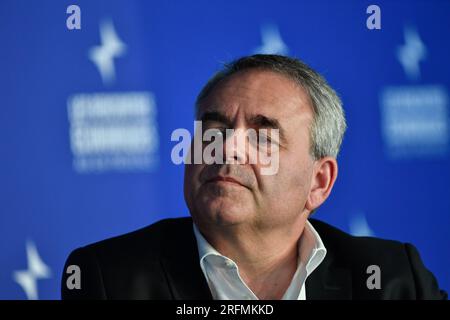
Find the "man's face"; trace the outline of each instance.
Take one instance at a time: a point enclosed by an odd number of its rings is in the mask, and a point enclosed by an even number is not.
[[[247,148],[238,160],[243,164],[187,164],[185,170],[184,193],[186,202],[194,221],[202,225],[227,225],[246,224],[253,228],[270,228],[290,225],[302,215],[307,214],[305,205],[310,189],[314,162],[310,154],[310,139],[309,132],[313,117],[309,96],[303,88],[287,77],[270,71],[254,70],[240,71],[219,83],[200,103],[197,120],[202,120],[203,130],[214,128],[221,130],[228,129],[255,129],[278,128],[279,138],[269,143],[277,143],[279,151],[279,165],[277,173],[272,175],[261,174],[262,165],[258,163],[249,163]],[[234,155],[229,152],[233,148],[223,149],[224,161]],[[224,146],[230,141],[224,139]]]

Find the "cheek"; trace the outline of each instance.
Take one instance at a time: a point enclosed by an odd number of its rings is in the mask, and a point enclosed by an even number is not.
[[[278,174],[271,176],[264,177],[267,183],[265,184],[271,183],[271,188],[273,193],[280,197],[280,199],[297,198],[299,199],[306,196],[309,192],[311,183],[312,169],[312,165],[310,159],[299,159],[299,157],[291,157],[284,155],[280,155],[280,162]]]
[[[184,192],[186,200],[187,200],[194,195],[195,195],[196,191],[199,187],[199,179],[198,179],[201,168],[199,168],[199,165],[185,165],[184,182]]]

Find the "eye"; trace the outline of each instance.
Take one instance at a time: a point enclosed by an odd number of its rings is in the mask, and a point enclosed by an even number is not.
[[[214,136],[225,136],[226,128],[222,127],[223,128],[214,128],[210,129],[213,131]]]
[[[260,134],[259,136],[258,134],[258,143],[259,145],[263,145],[268,144],[272,142],[270,136],[268,136],[264,134]]]
[[[224,125],[223,123],[215,121],[209,120],[208,120],[203,123],[203,127],[204,131],[210,129],[212,129],[225,130]]]
[[[218,139],[222,139],[222,141],[223,141],[225,134],[225,128],[204,128],[202,135],[202,138],[203,142],[208,144],[209,143]]]

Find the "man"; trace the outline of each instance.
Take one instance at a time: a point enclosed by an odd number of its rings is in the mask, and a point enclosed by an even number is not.
[[[310,215],[328,198],[338,174],[337,157],[346,127],[345,118],[339,98],[320,75],[299,60],[277,55],[255,55],[234,61],[211,79],[198,96],[196,107],[197,120],[201,121],[203,130],[215,130],[220,133],[233,129],[231,136],[226,136],[219,156],[223,162],[186,164],[184,194],[192,218],[167,219],[135,232],[75,250],[68,259],[65,269],[72,264],[81,268],[81,289],[71,288],[69,274],[63,273],[62,298],[113,299],[288,299],[294,300],[315,299],[446,299],[446,292],[440,291],[434,277],[423,265],[413,245],[373,238],[353,237],[318,220],[310,219]],[[250,161],[251,149],[261,151],[263,142],[275,146],[277,151],[270,155],[278,164],[274,174],[262,174],[262,161]],[[238,133],[250,129],[268,132],[267,137],[245,147],[234,142]]]

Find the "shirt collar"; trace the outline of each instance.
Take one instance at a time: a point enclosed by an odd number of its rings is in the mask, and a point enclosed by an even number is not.
[[[313,272],[318,267],[325,257],[327,250],[321,238],[318,233],[309,221],[307,220],[298,244],[299,254],[299,265],[305,266],[307,276]],[[203,268],[203,261],[207,256],[214,255],[223,258],[231,264],[235,262],[224,256],[217,251],[203,236],[194,222],[193,227],[197,243],[201,267]]]
[[[219,253],[204,237],[199,230],[195,223],[193,223],[193,227],[195,236],[197,241],[197,245],[199,254],[200,262],[202,268],[203,270],[203,261],[206,257],[211,255],[226,258],[226,257]]]

